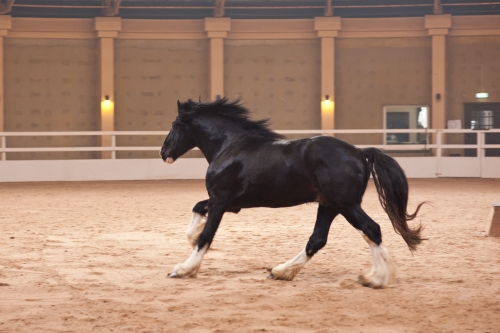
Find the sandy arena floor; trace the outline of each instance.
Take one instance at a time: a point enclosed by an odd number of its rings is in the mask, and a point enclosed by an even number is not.
[[[474,179],[438,179],[434,180],[410,180],[410,209],[422,200],[431,200],[435,205],[424,207],[421,218],[428,241],[412,256],[402,239],[393,230],[379,203],[373,186],[368,187],[363,207],[382,227],[384,242],[398,264],[397,280],[388,289],[376,290],[363,287],[356,282],[357,276],[371,268],[371,258],[368,246],[356,231],[341,216],[335,220],[330,233],[329,243],[292,282],[269,280],[265,267],[274,266],[295,256],[306,243],[313,227],[317,205],[310,204],[288,209],[253,209],[225,216],[210,250],[205,258],[198,279],[168,279],[167,275],[176,263],[184,261],[191,252],[185,233],[194,203],[207,197],[203,181],[169,181],[0,184],[0,332],[423,332],[500,332],[500,238],[484,237],[485,224],[493,201],[500,201],[500,180]]]

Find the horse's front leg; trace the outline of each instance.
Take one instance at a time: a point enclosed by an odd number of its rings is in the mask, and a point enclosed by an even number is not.
[[[192,254],[184,263],[178,263],[174,268],[173,272],[168,276],[172,278],[195,277],[200,269],[202,260],[204,255],[207,251],[214,237],[224,213],[226,208],[226,205],[214,204],[209,199],[208,208],[208,217],[202,232],[199,236]]]
[[[208,210],[208,199],[203,201],[198,202],[193,208],[192,213],[192,218],[187,230],[187,237],[189,242],[194,249],[200,234],[202,232],[206,222],[206,217]]]

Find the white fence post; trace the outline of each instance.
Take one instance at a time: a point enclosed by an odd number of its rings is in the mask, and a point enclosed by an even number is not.
[[[112,138],[111,143],[111,145],[113,149],[111,153],[111,159],[116,159],[116,149],[115,151],[116,145],[116,135],[112,135],[111,140]]]
[[[442,134],[443,134],[439,129],[437,130],[436,131],[436,176],[439,177],[441,176],[440,160],[442,156]]]
[[[436,157],[442,157],[442,136],[443,132],[441,130],[437,130],[436,133],[436,142],[437,146],[436,151]]]
[[[6,148],[6,138],[7,137],[3,136],[1,138],[1,148],[4,149]],[[2,152],[1,156],[1,160],[4,161],[6,160],[6,152]]]
[[[477,136],[477,144],[478,142],[477,149],[477,155],[479,158],[479,163],[481,172],[480,176],[482,179],[483,173],[483,169],[485,153],[484,145],[485,141],[485,131],[478,131]]]

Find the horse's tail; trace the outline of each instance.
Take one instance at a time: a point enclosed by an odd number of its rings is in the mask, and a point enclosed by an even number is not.
[[[421,225],[413,229],[409,227],[407,222],[416,218],[417,214],[421,207],[425,202],[420,203],[413,214],[408,214],[407,209],[409,189],[407,179],[404,171],[394,159],[375,148],[367,148],[362,150],[368,166],[369,171],[373,177],[381,205],[391,220],[394,230],[403,237],[409,248],[413,252],[422,241],[421,233],[423,229]]]

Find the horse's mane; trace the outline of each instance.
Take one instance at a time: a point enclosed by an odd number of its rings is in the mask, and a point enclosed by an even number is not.
[[[240,104],[241,100],[242,99],[230,100],[226,97],[209,102],[196,102],[190,99],[182,103],[178,101],[178,114],[181,121],[189,120],[198,115],[204,115],[210,117],[215,117],[226,120],[226,125],[235,128],[240,128],[245,131],[247,131],[249,135],[262,137],[274,140],[282,139],[285,137],[270,130],[270,119],[254,120],[250,120],[250,111]]]

